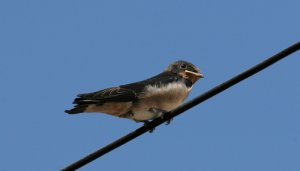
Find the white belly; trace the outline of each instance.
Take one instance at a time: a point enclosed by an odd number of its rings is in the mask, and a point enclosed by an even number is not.
[[[187,88],[185,84],[183,83],[171,83],[166,86],[160,87],[154,86],[150,86],[146,87],[145,92],[139,98],[141,99],[139,103],[132,107],[132,111],[134,115],[133,115],[131,119],[138,120],[138,121],[149,120],[159,117],[161,117],[156,114],[151,112],[148,110],[152,108],[159,109],[166,111],[170,111],[175,108],[182,104],[187,97],[191,88]]]

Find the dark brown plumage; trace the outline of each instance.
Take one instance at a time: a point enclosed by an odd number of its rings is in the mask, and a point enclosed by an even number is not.
[[[114,116],[123,117],[139,121],[143,121],[156,118],[160,116],[162,111],[169,111],[182,104],[188,95],[194,83],[203,76],[198,68],[189,62],[183,61],[176,61],[168,66],[163,72],[146,80],[116,87],[109,88],[92,93],[80,94],[78,96],[73,102],[75,105],[73,109],[64,111],[67,113],[74,114],[85,112],[99,112],[109,114]]]

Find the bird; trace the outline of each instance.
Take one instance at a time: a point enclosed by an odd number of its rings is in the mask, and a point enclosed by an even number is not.
[[[170,111],[176,108],[182,104],[188,96],[193,86],[199,79],[204,77],[199,68],[187,61],[179,60],[168,65],[162,72],[157,75],[145,80],[132,83],[109,88],[90,93],[78,94],[73,103],[75,106],[69,110],[64,111],[69,114],[90,113],[103,113],[122,118],[130,119],[139,122],[149,123],[149,121],[159,117],[163,117],[165,113]]]

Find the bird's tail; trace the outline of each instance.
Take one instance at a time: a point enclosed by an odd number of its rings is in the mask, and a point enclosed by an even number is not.
[[[89,94],[79,94],[77,98],[74,99],[73,104],[75,104],[74,108],[73,108],[69,110],[65,110],[66,113],[71,114],[76,114],[85,112],[86,108],[91,104],[100,104],[100,101],[98,100],[94,100],[90,99],[90,95],[92,94],[87,93]]]
[[[77,106],[73,106],[75,107],[69,110],[65,110],[66,113],[71,114],[78,114],[84,112],[88,105],[75,105]]]

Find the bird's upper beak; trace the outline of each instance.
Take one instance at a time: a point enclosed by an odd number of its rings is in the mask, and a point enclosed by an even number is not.
[[[185,71],[185,75],[191,79],[194,84],[198,79],[205,77],[204,76],[202,73],[192,72],[194,71],[185,70],[184,73]]]

